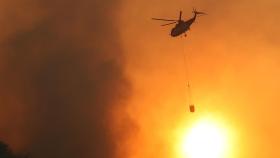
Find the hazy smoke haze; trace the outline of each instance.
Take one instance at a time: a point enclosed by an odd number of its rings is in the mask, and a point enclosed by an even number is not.
[[[118,152],[120,144],[125,141],[133,123],[125,111],[127,100],[131,92],[131,87],[124,70],[125,66],[125,61],[119,38],[119,31],[115,22],[120,1],[106,0],[96,0],[92,1],[86,0],[78,1],[74,0],[60,1],[39,0],[7,1],[3,0],[1,4],[0,27],[2,31],[0,38],[1,61],[0,68],[1,75],[0,80],[0,138],[10,144],[16,152],[28,152],[33,158],[59,158],[63,157],[76,158],[86,158],[93,157],[104,158],[123,157],[126,152]]]

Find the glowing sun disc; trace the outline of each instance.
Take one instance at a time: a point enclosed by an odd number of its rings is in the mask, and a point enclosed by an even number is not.
[[[223,158],[225,153],[227,142],[226,138],[227,139],[225,130],[213,122],[212,122],[208,120],[203,120],[194,125],[182,140],[181,149],[183,153],[184,157],[193,158]]]

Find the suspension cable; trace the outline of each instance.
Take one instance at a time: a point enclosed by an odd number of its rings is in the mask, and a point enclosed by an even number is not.
[[[186,40],[185,39],[187,38],[182,38],[182,50],[184,51],[182,51],[184,66],[185,79],[187,88],[186,93],[186,103],[188,104],[190,111],[190,112],[194,112],[195,110],[194,103],[193,105],[192,98],[191,84],[190,81],[191,83],[190,70],[190,61],[191,51],[190,53],[189,51],[187,56],[186,50],[186,46],[185,44]]]

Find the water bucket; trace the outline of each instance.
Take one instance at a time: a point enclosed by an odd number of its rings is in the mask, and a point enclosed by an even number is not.
[[[195,108],[194,104],[190,104],[189,107],[190,112],[195,112]]]

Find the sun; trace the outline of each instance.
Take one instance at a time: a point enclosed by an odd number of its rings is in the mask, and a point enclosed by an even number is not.
[[[185,131],[181,136],[179,148],[180,152],[181,152],[180,157],[183,158],[224,158],[227,150],[229,142],[228,141],[227,132],[225,128],[214,121],[209,119],[202,119],[204,120],[200,120],[194,124],[191,128]]]

